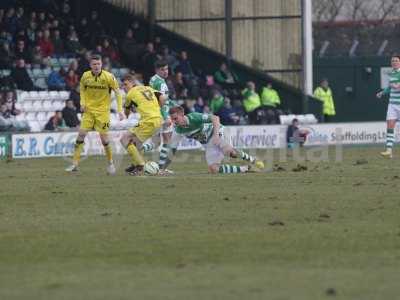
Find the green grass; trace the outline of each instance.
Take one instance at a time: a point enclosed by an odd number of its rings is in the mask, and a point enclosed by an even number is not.
[[[344,148],[342,162],[301,162],[309,169],[298,172],[291,171],[297,164],[293,159],[279,164],[285,170],[258,174],[215,176],[208,175],[198,153],[188,161],[175,164],[176,176],[160,178],[132,178],[121,173],[112,177],[105,175],[103,157],[91,157],[83,162],[80,174],[64,174],[66,161],[60,158],[0,162],[0,299],[247,299],[363,299],[399,299],[400,257],[400,159],[384,160],[377,156],[380,147]]]

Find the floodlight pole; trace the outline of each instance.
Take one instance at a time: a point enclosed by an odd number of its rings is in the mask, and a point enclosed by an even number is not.
[[[313,95],[313,58],[312,49],[313,45],[312,26],[312,0],[302,0],[302,41],[303,75],[303,92],[305,96],[303,100],[303,108],[304,114],[308,109],[308,96]]]

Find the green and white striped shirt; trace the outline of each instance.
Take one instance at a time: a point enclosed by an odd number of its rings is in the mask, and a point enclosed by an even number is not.
[[[396,70],[397,69],[393,69],[389,74],[389,87],[388,87],[383,90],[383,94],[388,95],[389,95],[389,103],[392,104],[400,105],[400,69]],[[394,84],[399,84],[399,88],[393,88],[391,85]]]

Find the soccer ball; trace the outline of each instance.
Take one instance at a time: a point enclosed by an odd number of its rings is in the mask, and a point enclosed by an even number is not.
[[[145,174],[150,175],[156,175],[159,171],[159,166],[156,162],[152,161],[147,161],[144,166],[144,170]]]

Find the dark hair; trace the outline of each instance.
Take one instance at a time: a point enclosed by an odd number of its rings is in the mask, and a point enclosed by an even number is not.
[[[392,55],[391,58],[396,58],[400,59],[400,54],[399,54],[396,53]]]
[[[92,54],[94,55],[91,55],[90,60],[101,60],[102,59],[100,55],[96,54]]]
[[[124,76],[122,80],[122,82],[127,81],[131,81],[129,82],[135,83],[136,80],[134,79],[136,79],[134,75],[127,73],[129,74],[124,75]]]
[[[299,119],[295,118],[292,120],[292,125],[294,122],[298,122],[298,120]]]
[[[62,111],[60,110],[56,110],[55,113],[57,114],[58,113],[62,113]]]
[[[168,66],[168,62],[165,60],[157,60],[154,65],[155,68],[158,69],[163,67]]]
[[[184,113],[184,111],[183,107],[179,106],[175,106],[171,108],[170,107],[169,114],[171,115],[177,113]]]

